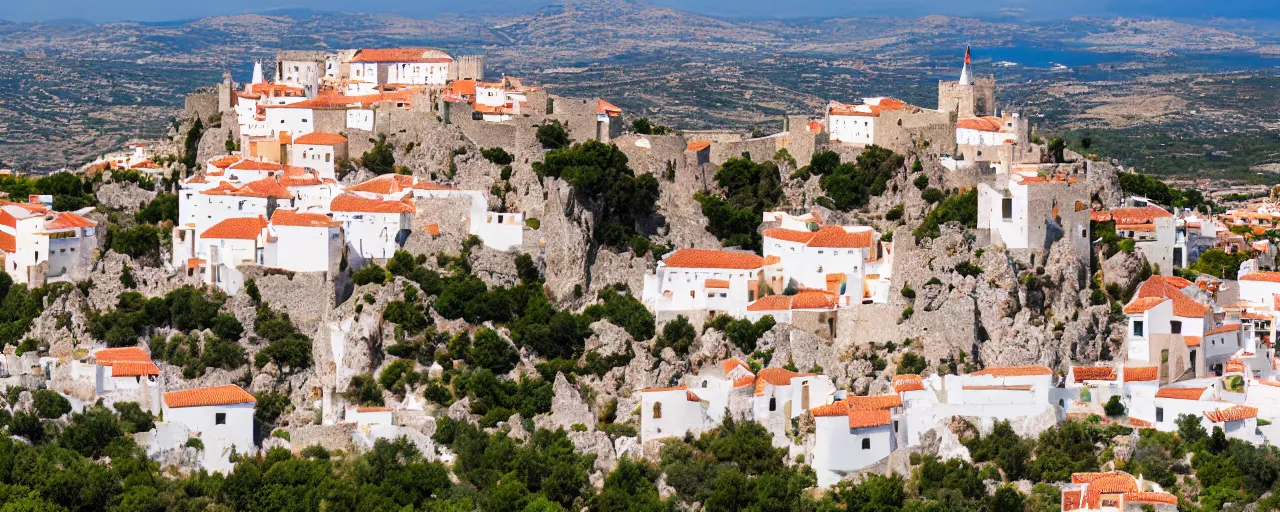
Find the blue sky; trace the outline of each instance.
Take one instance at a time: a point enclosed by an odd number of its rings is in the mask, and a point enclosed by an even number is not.
[[[929,14],[965,15],[993,17],[1002,12],[1018,12],[1030,19],[1049,19],[1076,16],[1107,16],[1201,18],[1215,17],[1280,19],[1280,0],[1078,0],[1069,3],[1047,2],[1040,0],[989,0],[985,2],[959,2],[951,0],[805,0],[798,2],[779,2],[775,0],[646,0],[651,3],[722,17],[781,18],[839,16],[914,16]],[[414,16],[428,16],[443,12],[479,12],[520,13],[532,11],[551,2],[547,0],[492,0],[485,2],[464,2],[433,0],[382,0],[362,5],[340,0],[224,0],[217,2],[177,2],[170,0],[44,0],[38,1],[6,0],[0,3],[0,20],[35,21],[64,18],[75,18],[99,21],[127,20],[164,21],[206,16],[260,12],[280,8],[307,8],[325,10],[376,10]]]

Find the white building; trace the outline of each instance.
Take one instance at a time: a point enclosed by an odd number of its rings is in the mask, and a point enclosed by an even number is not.
[[[1001,420],[1011,421],[1029,418],[1044,414],[1057,404],[1053,371],[1043,366],[1018,366],[1014,367],[989,367],[980,371],[964,375],[931,376],[921,379],[919,387],[912,382],[903,382],[902,396],[906,407],[893,419],[897,446],[914,446],[919,444],[921,435],[936,426],[939,421],[956,416],[976,417],[988,425]]]
[[[1138,418],[1151,423],[1155,429],[1167,432],[1178,431],[1178,419],[1185,415],[1196,417],[1206,431],[1211,433],[1215,427],[1222,428],[1228,437],[1258,444],[1264,441],[1257,433],[1258,408],[1224,401],[1223,393],[1218,380],[1209,381],[1201,380],[1180,385],[1160,388],[1149,400],[1136,400],[1129,412],[1131,417]]]
[[[1129,325],[1125,342],[1125,358],[1131,363],[1144,362],[1148,365],[1162,365],[1161,382],[1177,381],[1188,371],[1193,376],[1202,376],[1206,367],[1201,342],[1213,321],[1211,308],[1186,294],[1183,289],[1194,288],[1193,283],[1179,277],[1155,275],[1143,282],[1131,300],[1123,309],[1128,318]]]
[[[766,229],[763,233],[763,251],[765,258],[776,258],[780,260],[784,279],[783,289],[774,289],[775,294],[787,289],[803,288],[823,290],[838,295],[842,306],[872,302],[883,303],[888,301],[893,257],[892,244],[881,241],[879,233],[866,226],[823,226],[816,230],[796,230],[779,227]]]
[[[332,219],[327,215],[316,213],[300,213],[296,210],[277,208],[270,220],[263,257],[263,264],[267,266],[297,272],[324,272],[339,267],[345,245],[341,222]]]
[[[641,421],[640,442],[644,443],[650,440],[684,436],[688,432],[698,433],[707,427],[706,405],[700,397],[684,385],[674,387],[641,389]]]
[[[833,101],[828,104],[826,124],[829,130],[831,142],[835,143],[839,142],[868,145],[875,144],[876,123],[880,121],[881,112],[888,110],[900,110],[908,107],[908,103],[892,98],[864,98],[863,103],[856,105],[848,105]]]
[[[200,259],[207,260],[199,241],[205,230],[227,219],[265,217],[271,214],[276,207],[298,207],[294,194],[275,177],[264,178],[241,185],[237,185],[218,176],[205,176],[184,181],[179,191],[179,217],[174,229],[171,264],[176,268],[188,268],[190,276],[198,266],[194,260]]]
[[[1122,237],[1134,240],[1136,250],[1140,251],[1152,265],[1158,266],[1161,275],[1171,275],[1175,265],[1174,251],[1176,243],[1175,219],[1172,213],[1144,198],[1134,197],[1125,202],[1129,206],[1105,212],[1098,212],[1093,216],[1094,220],[1103,221],[1111,220],[1115,222],[1115,232]]]
[[[997,147],[1019,143],[1020,138],[1018,133],[1019,117],[1017,113],[1009,117],[982,116],[962,118],[957,121],[956,134],[956,140],[958,145],[988,146]]]
[[[334,220],[342,223],[353,266],[358,267],[355,256],[359,256],[360,260],[390,258],[405,242],[411,229],[413,216],[417,209],[410,198],[395,200],[374,199],[351,193],[345,193],[333,199],[330,208]]]
[[[885,397],[850,397],[835,403],[815,408],[812,412],[816,429],[812,466],[817,475],[817,487],[822,488],[830,487],[847,475],[861,470],[886,458],[897,447],[892,425],[892,402],[902,403],[897,395],[889,395]],[[881,403],[861,403],[856,399],[871,399]]]
[[[394,410],[388,407],[370,406],[348,406],[345,411],[345,423],[355,423],[358,427],[363,427],[371,425],[393,425],[393,416]]]
[[[429,48],[387,48],[383,49],[360,49],[349,61],[349,79],[366,85],[360,88],[360,93],[367,93],[373,91],[376,85],[424,85],[443,86],[448,79],[449,67],[455,60],[441,50]]]
[[[432,220],[448,221],[433,206],[434,200],[463,200],[469,203],[465,214],[460,220],[467,225],[468,234],[479,236],[486,247],[504,251],[519,247],[523,244],[525,215],[520,212],[498,212],[488,211],[488,196],[486,192],[477,190],[462,190],[408,175],[386,174],[345,189],[361,196],[389,200],[412,200],[417,208],[429,217],[441,217]]]
[[[1120,470],[1102,473],[1076,473],[1072,475],[1072,483],[1062,486],[1061,497],[1061,511],[1066,512],[1138,512],[1150,509],[1160,512],[1173,512],[1178,510],[1178,497],[1163,491],[1159,484],[1133,476]]]
[[[1036,168],[1017,169],[1005,175],[997,174],[993,183],[978,183],[978,228],[989,231],[992,245],[1003,245],[1010,250],[1045,252],[1058,240],[1066,239],[1080,258],[1087,261],[1092,244],[1090,229],[1090,213],[1086,202],[1089,198],[1086,186],[1078,184],[1077,178],[1066,176],[1043,177]],[[1035,264],[1033,255],[1031,263]]]
[[[233,452],[241,455],[254,454],[254,415],[256,399],[237,385],[226,385],[170,392],[163,394],[163,417],[165,422],[182,424],[189,430],[192,437],[200,440],[204,446],[202,454],[202,466],[211,471],[227,472],[234,466],[228,459]]]
[[[93,251],[97,248],[96,229],[97,223],[84,217],[80,213],[56,212],[41,203],[19,203],[3,201],[0,206],[0,264],[16,283],[42,287],[46,279],[65,278],[75,279],[88,270]],[[82,213],[93,210],[87,207]]]
[[[704,310],[745,318],[748,304],[760,297],[762,282],[774,293],[782,292],[780,259],[775,258],[763,258],[752,253],[697,249],[679,249],[659,262],[654,273],[645,275],[643,301],[654,312],[671,311]]]
[[[289,164],[314,170],[321,179],[336,179],[335,164],[338,158],[347,158],[347,138],[339,134],[323,132],[312,132],[301,136],[293,138],[288,159]]]
[[[95,389],[95,397],[106,398],[108,404],[116,402],[137,402],[142,410],[155,412],[160,405],[160,371],[145,351],[137,347],[99,349],[93,355],[95,362],[93,366]]]
[[[196,268],[204,284],[215,286],[231,295],[236,294],[244,284],[244,278],[238,267],[245,264],[265,264],[266,231],[267,221],[263,216],[225,219],[201,233],[193,264]]]

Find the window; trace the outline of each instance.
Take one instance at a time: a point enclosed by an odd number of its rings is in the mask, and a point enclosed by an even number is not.
[[[222,425],[226,423],[226,413],[215,413],[215,424]]]
[[[1161,407],[1157,407],[1156,410],[1156,421],[1159,422],[1163,422],[1164,420],[1164,409]]]
[[[871,448],[871,442],[870,438],[866,438],[862,439],[862,448],[863,450],[867,450]]]
[[[1007,220],[1012,219],[1012,198],[1002,198],[1002,218]]]
[[[652,411],[652,415],[653,419],[662,419],[662,410],[660,402],[655,402]]]
[[[1173,334],[1180,334],[1182,330],[1182,322],[1174,320],[1170,322],[1170,332]]]
[[[708,381],[704,380],[701,385],[702,388],[707,388],[708,386]]]
[[[1132,332],[1134,336],[1144,336],[1144,328],[1143,321],[1139,320],[1135,320],[1133,323]]]
[[[769,406],[768,410],[771,411],[776,411],[776,397],[770,397],[769,402]]]

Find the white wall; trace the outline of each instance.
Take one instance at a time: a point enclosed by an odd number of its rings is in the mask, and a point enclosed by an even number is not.
[[[334,146],[324,145],[292,144],[290,147],[289,164],[314,169],[320,178],[336,179]]]
[[[163,416],[165,421],[185,425],[191,432],[191,436],[200,438],[205,448],[202,462],[204,467],[210,471],[223,472],[229,471],[234,465],[227,459],[233,449],[240,454],[252,454],[256,449],[253,442],[255,403],[242,403],[229,405],[174,408],[163,406]],[[215,422],[217,413],[225,413],[225,423],[220,425]]]
[[[848,472],[856,471],[871,465],[888,456],[893,448],[893,437],[890,425],[854,429],[849,427],[849,418],[846,414],[838,416],[824,416],[815,418],[816,430],[812,466],[817,474],[817,486],[822,489],[835,484]],[[870,439],[870,448],[863,449],[863,439]]]
[[[390,258],[398,247],[395,236],[403,229],[410,229],[411,223],[410,214],[406,213],[333,212],[333,218],[343,223],[343,227],[349,247],[356,253],[366,259],[375,258],[379,259]]]
[[[642,444],[650,440],[682,436],[688,431],[699,432],[705,423],[701,402],[692,402],[687,399],[687,390],[676,389],[674,390],[641,392],[641,429],[640,436]],[[655,404],[661,404],[661,418],[654,418]]]
[[[323,272],[329,270],[333,264],[340,260],[343,241],[341,227],[280,226],[274,225],[269,229],[276,235],[276,242],[269,242],[265,252],[264,265],[297,272]]]
[[[872,144],[876,123],[879,118],[868,116],[829,115],[828,126],[830,130],[830,139],[834,142],[856,143],[863,144]]]
[[[289,108],[266,108],[266,126],[269,132],[267,136],[276,136],[283,132],[287,132],[293,137],[311,133],[314,129],[315,120],[313,110],[308,108]]]

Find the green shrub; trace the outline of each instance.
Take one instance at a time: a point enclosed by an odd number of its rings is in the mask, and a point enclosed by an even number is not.
[[[41,418],[58,418],[70,412],[72,408],[70,402],[60,394],[55,391],[44,389],[33,391],[33,405],[37,412]]]
[[[497,165],[506,166],[513,162],[513,156],[504,149],[500,147],[492,147],[494,148],[482,149],[481,153],[484,158]]]

